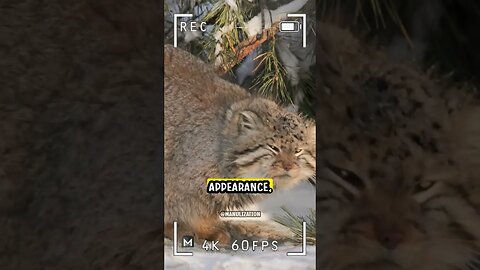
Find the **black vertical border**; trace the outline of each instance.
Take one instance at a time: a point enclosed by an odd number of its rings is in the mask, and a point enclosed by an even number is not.
[[[160,78],[160,86],[158,90],[160,93],[159,106],[161,109],[159,110],[161,115],[160,118],[161,120],[159,134],[160,132],[160,145],[159,154],[162,156],[159,158],[160,162],[159,166],[160,170],[159,169],[160,174],[159,179],[160,179],[159,188],[161,195],[160,203],[159,207],[161,212],[161,220],[162,224],[160,225],[161,229],[161,241],[160,248],[161,254],[160,256],[162,265],[162,269],[165,269],[165,260],[164,256],[165,252],[164,247],[164,186],[164,48],[163,50],[164,44],[164,2],[160,0],[159,5],[161,5],[160,9],[161,13],[159,17],[160,21],[159,25],[160,31],[159,30],[160,38],[160,44],[158,44],[160,48],[160,52],[159,56],[160,66],[159,74]]]
[[[313,103],[316,122],[316,182],[319,181],[321,161],[321,151],[319,143],[319,130],[317,130],[321,127],[320,120],[321,118],[319,114],[320,112],[320,102],[319,98],[321,97],[320,93],[322,89],[321,77],[317,76],[319,69],[318,65],[321,63],[320,59],[320,48],[321,44],[319,39],[320,35],[317,27],[319,20],[320,15],[319,8],[319,1],[316,1],[316,16],[315,20],[316,38],[316,45],[315,52],[316,62],[315,67],[313,71],[315,79],[315,84],[316,86],[313,92]],[[316,269],[320,269],[320,263],[319,259],[320,255],[320,251],[318,241],[316,241]],[[320,220],[320,216],[317,197],[315,199],[315,207],[316,217],[315,215],[316,224]],[[316,226],[316,239],[320,236],[319,226]],[[319,185],[316,185],[316,194],[320,193],[319,192]]]

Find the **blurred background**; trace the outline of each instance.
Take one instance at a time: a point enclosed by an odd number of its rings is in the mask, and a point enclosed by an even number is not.
[[[318,18],[322,21],[329,22],[351,30],[366,41],[388,53],[395,60],[414,62],[425,69],[435,66],[440,73],[446,74],[451,73],[452,80],[459,81],[466,81],[477,84],[480,78],[480,54],[478,50],[480,43],[480,32],[478,28],[480,17],[480,2],[472,0],[457,1],[453,0],[430,0],[426,1],[404,0],[373,0],[369,1],[351,0],[328,0],[326,1],[318,1],[317,6]]]

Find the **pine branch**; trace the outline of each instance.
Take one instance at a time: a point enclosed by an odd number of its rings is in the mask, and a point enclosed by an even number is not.
[[[316,215],[314,210],[310,208],[310,213],[307,217],[303,217],[297,216],[293,214],[284,207],[281,208],[287,215],[274,217],[273,220],[280,224],[289,228],[294,234],[294,241],[301,243],[303,239],[303,224],[304,220],[306,223],[306,240],[308,244],[316,244]]]
[[[217,71],[221,75],[222,75],[228,72],[237,65],[254,50],[266,41],[274,37],[279,30],[279,23],[274,23],[270,29],[264,29],[261,36],[259,38],[258,36],[242,42],[240,44],[237,48],[233,48],[235,55],[234,59],[220,66]]]
[[[251,88],[257,88],[258,92],[263,95],[277,98],[278,101],[292,103],[291,92],[287,85],[287,73],[277,54],[277,49],[275,48],[276,38],[269,39],[269,46],[264,53],[259,55],[254,59],[260,61],[254,71],[260,70],[257,76],[254,80],[254,83]]]

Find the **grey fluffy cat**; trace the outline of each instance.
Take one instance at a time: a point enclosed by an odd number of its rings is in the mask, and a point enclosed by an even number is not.
[[[165,175],[165,236],[172,237],[172,221],[177,221],[181,230],[186,233],[192,233],[199,239],[219,240],[223,243],[229,242],[230,235],[219,221],[219,212],[235,207],[242,207],[263,197],[249,194],[207,194],[206,189],[206,179],[212,177],[229,177],[246,178],[263,177],[274,178],[275,188],[288,188],[315,175],[315,124],[299,115],[288,111],[270,100],[252,96],[245,90],[218,77],[211,67],[184,51],[176,49],[171,46],[165,46]]]

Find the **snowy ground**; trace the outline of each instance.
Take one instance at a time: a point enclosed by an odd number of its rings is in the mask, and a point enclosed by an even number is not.
[[[190,256],[174,257],[172,250],[173,247],[170,241],[165,248],[165,269],[179,269],[184,270],[191,269],[200,270],[204,269],[213,270],[251,270],[260,270],[269,269],[282,270],[315,269],[315,246],[307,246],[307,256],[286,256],[286,252],[291,251],[296,252],[301,250],[301,246],[280,246],[277,251],[263,251],[258,250],[254,252],[250,251],[240,251],[234,252],[230,251],[216,252],[216,253],[204,251],[200,247],[188,250],[193,251],[194,255]]]
[[[307,252],[306,256],[286,256],[286,252],[300,252],[302,248],[301,245],[288,244],[280,245],[277,251],[268,250],[262,251],[258,250],[254,251],[229,251],[222,249],[218,252],[205,251],[201,248],[201,244],[195,243],[195,248],[191,249],[183,249],[179,246],[179,251],[192,251],[195,256],[173,256],[173,246],[172,241],[165,239],[165,269],[193,269],[220,270],[227,269],[232,270],[255,269],[273,269],[277,270],[302,269],[315,269],[315,246],[311,245],[307,246]],[[292,213],[302,216],[309,214],[309,209],[315,207],[315,188],[308,183],[304,183],[291,190],[274,192],[269,199],[247,208],[253,210],[258,210],[262,211],[262,215],[261,220],[268,221],[273,216],[284,213],[279,207],[286,206]],[[282,226],[277,224],[275,227],[279,228]],[[241,220],[237,218],[228,218],[230,219]]]

